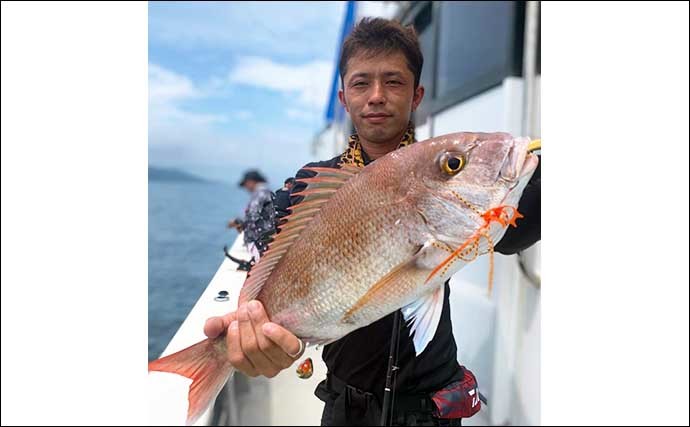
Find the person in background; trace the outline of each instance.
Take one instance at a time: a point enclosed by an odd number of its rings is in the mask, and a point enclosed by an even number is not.
[[[295,183],[295,177],[288,177],[284,182],[284,186],[280,189],[275,192],[275,198],[276,220],[280,223],[280,219],[286,216],[290,213],[289,208],[291,204],[290,201],[290,193]]]
[[[274,198],[273,194],[266,184],[266,180],[262,174],[255,170],[248,170],[238,185],[250,193],[250,199],[245,210],[244,218],[236,218],[228,222],[228,228],[234,228],[244,233],[244,243],[247,249],[253,256],[256,262],[267,248],[268,240],[275,231],[276,212],[274,205]]]

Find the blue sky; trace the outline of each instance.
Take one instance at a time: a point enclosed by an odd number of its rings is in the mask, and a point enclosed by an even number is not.
[[[213,179],[235,183],[246,168],[257,167],[269,176],[272,186],[277,186],[304,164],[312,160],[309,148],[313,137],[325,125],[324,118],[346,2],[202,2],[166,3],[150,2],[149,7],[149,165],[175,167]]]

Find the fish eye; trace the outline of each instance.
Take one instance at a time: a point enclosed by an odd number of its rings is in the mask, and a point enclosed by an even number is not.
[[[443,156],[441,163],[441,168],[443,172],[449,175],[454,175],[460,172],[464,167],[466,163],[466,160],[464,156],[460,154],[452,154],[454,155]]]

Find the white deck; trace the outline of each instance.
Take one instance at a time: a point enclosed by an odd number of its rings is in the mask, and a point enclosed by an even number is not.
[[[319,425],[323,403],[314,396],[313,392],[318,382],[325,378],[326,368],[321,359],[320,351],[309,347],[302,358],[291,367],[272,379],[247,377],[237,373],[228,381],[228,385],[215,404],[221,406],[225,425],[309,425]],[[202,331],[207,317],[225,314],[235,309],[241,288],[246,276],[245,272],[237,271],[237,265],[226,257],[211,281],[161,356],[171,354],[206,338]],[[187,411],[187,396],[190,380],[178,375],[152,371],[149,375],[149,425],[184,425]],[[314,363],[314,375],[309,379],[299,379],[295,372],[296,366],[307,357],[311,357]],[[242,245],[241,234],[230,249],[230,254],[241,259],[251,258]],[[194,425],[211,425],[212,412],[210,408]],[[229,300],[221,302],[213,300],[223,290],[228,291]]]

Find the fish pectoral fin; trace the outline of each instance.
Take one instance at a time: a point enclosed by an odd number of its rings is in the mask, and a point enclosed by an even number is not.
[[[363,309],[371,305],[379,305],[389,300],[396,284],[409,279],[409,275],[418,275],[422,281],[432,267],[439,263],[453,249],[441,241],[431,240],[419,246],[417,252],[407,261],[395,267],[368,290],[344,315],[342,322],[347,323],[354,323],[353,317]],[[403,315],[407,322],[412,322],[410,332],[412,336],[417,356],[422,353],[435,334],[440,318],[443,306],[445,287],[444,281],[429,285],[430,292],[402,308]],[[434,285],[439,286],[434,290]]]
[[[413,339],[416,355],[421,354],[435,335],[440,319],[443,307],[445,284],[441,284],[434,292],[430,293],[425,296],[402,308],[402,315],[409,324],[411,321],[410,332]]]
[[[353,323],[353,315],[370,304],[382,304],[382,302],[390,300],[389,290],[395,283],[403,280],[407,276],[419,274],[422,278],[434,266],[445,252],[439,249],[439,243],[435,238],[422,244],[418,245],[413,255],[406,261],[396,266],[371,287],[345,314],[341,321],[344,323]]]
[[[391,292],[392,287],[405,276],[419,272],[419,267],[417,264],[417,256],[397,266],[384,276],[367,291],[345,314],[341,321],[344,323],[354,323],[352,317],[362,309],[372,304],[382,304],[382,302],[390,298],[389,292]]]

